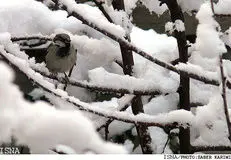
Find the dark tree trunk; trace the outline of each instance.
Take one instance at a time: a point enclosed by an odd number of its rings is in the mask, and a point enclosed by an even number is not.
[[[145,154],[149,154],[153,153],[151,146],[150,147],[151,142],[151,138],[148,131],[148,127],[141,125],[136,125],[137,132],[140,140],[140,143],[142,151]],[[123,66],[123,70],[124,74],[132,76],[132,69],[134,65],[134,62],[132,52],[128,47],[121,44],[120,43],[121,55],[122,53]],[[142,101],[141,96],[136,96],[132,101],[132,110],[134,115],[136,115],[140,113],[144,113]],[[121,10],[125,10],[124,3],[124,1],[122,0],[114,0],[112,3],[114,9]],[[130,37],[128,34],[125,38],[130,41]]]
[[[178,90],[180,98],[179,104],[180,108],[181,109],[190,110],[190,93],[189,95],[190,88],[190,84],[189,77],[186,76],[182,74],[180,74],[180,85]],[[186,63],[188,60],[188,51],[187,47],[185,31],[179,31],[175,30],[174,33],[174,35],[177,40],[178,47],[179,53],[179,62]],[[169,9],[171,15],[171,19],[173,23],[177,20],[182,20],[180,21],[184,22],[184,17],[180,7],[179,6],[176,0],[159,0],[163,3],[166,3]],[[189,128],[183,129],[185,128],[180,128],[179,138],[180,142],[180,153],[187,154],[185,153],[190,153],[190,130]]]

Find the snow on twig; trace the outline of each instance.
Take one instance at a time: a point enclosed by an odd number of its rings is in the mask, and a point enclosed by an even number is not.
[[[129,104],[134,97],[134,95],[125,95],[118,100],[119,105],[120,106],[116,109],[120,111],[125,111],[129,106]],[[107,127],[114,121],[113,119],[109,119],[105,122],[104,123],[104,124],[98,127],[97,126],[97,131],[99,131],[104,127],[106,128]]]

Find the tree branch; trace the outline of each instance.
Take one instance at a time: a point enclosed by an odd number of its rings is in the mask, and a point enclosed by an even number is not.
[[[180,85],[178,89],[179,94],[180,98],[179,103],[180,109],[184,109],[190,111],[190,93],[189,95],[190,87],[190,81],[189,77],[184,74],[180,72]],[[179,61],[183,63],[187,63],[188,59],[188,47],[187,45],[185,31],[179,31],[175,29],[174,31],[174,35],[177,40],[178,47],[179,53]],[[172,22],[174,23],[178,20],[180,20],[183,24],[184,22],[184,16],[182,11],[176,0],[158,0],[162,3],[161,4],[165,3],[170,11],[171,17]],[[182,128],[181,126],[179,134],[180,148],[180,153],[186,154],[190,152],[190,129],[188,128]]]
[[[135,46],[128,42],[124,39],[117,36],[105,30],[98,27],[97,26],[97,25],[87,20],[81,15],[76,12],[77,11],[69,12],[68,12],[67,8],[68,6],[64,4],[62,5],[64,6],[63,8],[72,16],[78,19],[83,22],[83,23],[96,30],[114,40],[125,46],[129,49],[144,57],[146,59],[162,67],[172,71],[179,74],[189,77],[193,79],[201,81],[205,83],[214,85],[219,86],[219,84],[218,80],[213,79],[209,79],[205,77],[202,75],[198,75],[194,73],[190,73],[182,69],[179,69],[172,65],[159,60],[151,56],[147,53],[139,49]],[[231,88],[231,84],[230,83],[230,87],[227,83],[227,85],[230,89]]]
[[[66,81],[64,77],[58,77],[54,75],[50,74],[48,74],[39,70],[34,70],[39,73],[45,77],[58,81],[59,83],[66,84],[70,85],[87,89],[93,91],[101,92],[106,93],[113,93],[126,94],[143,95],[158,95],[163,94],[159,91],[153,90],[153,92],[150,88],[150,91],[140,90],[130,90],[122,88],[121,89],[115,88],[100,87],[100,86],[92,84],[87,82],[77,81],[70,78],[69,77],[69,82],[66,82]]]
[[[102,2],[98,2],[97,0],[92,0],[103,14],[110,23],[113,23],[113,21],[109,15],[105,10],[103,6],[102,7]]]
[[[52,39],[52,38],[44,36],[30,36],[26,37],[11,37],[11,40],[12,42],[24,40],[35,40],[33,39],[44,40],[51,41]]]
[[[228,137],[231,142],[231,128],[229,115],[228,108],[227,100],[226,91],[226,79],[227,79],[224,73],[223,63],[222,59],[222,55],[220,55],[219,60],[220,64],[219,62],[221,75],[222,92],[221,94],[223,99],[224,112],[225,114],[227,125],[229,136],[230,137]]]
[[[101,116],[107,118],[109,118],[128,123],[130,123],[148,126],[155,126],[163,128],[165,126],[167,126],[171,128],[175,128],[180,126],[183,125],[191,125],[187,123],[183,124],[184,123],[179,124],[178,122],[166,123],[159,123],[148,121],[146,121],[142,119],[138,120],[134,115],[126,113],[126,117],[124,114],[117,111],[107,111],[100,109],[94,109],[93,107],[86,103],[82,102],[77,99],[74,98],[67,95],[61,94],[60,91],[55,90],[57,89],[50,89],[47,85],[43,85],[41,81],[42,80],[38,81],[32,76],[29,76],[33,70],[31,68],[30,72],[26,73],[25,72],[23,69],[24,68],[19,67],[17,63],[10,60],[10,59],[12,59],[5,55],[10,54],[6,52],[4,53],[0,52],[0,53],[2,60],[15,67],[23,74],[34,82],[35,84],[36,85],[40,87],[46,92],[50,93],[68,102],[73,105],[80,110],[81,110]],[[18,58],[14,56],[14,60],[16,58]]]

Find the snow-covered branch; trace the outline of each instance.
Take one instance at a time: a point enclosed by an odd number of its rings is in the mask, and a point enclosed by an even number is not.
[[[45,91],[51,93],[56,96],[65,100],[76,107],[80,110],[81,110],[101,116],[106,118],[113,119],[124,122],[143,125],[148,126],[155,126],[162,127],[167,126],[175,128],[175,127],[182,126],[186,126],[190,125],[194,122],[193,120],[193,116],[191,112],[183,111],[179,111],[178,113],[172,112],[174,113],[168,113],[167,115],[163,114],[164,115],[151,116],[143,114],[136,115],[136,116],[132,114],[119,112],[117,111],[108,111],[99,107],[92,107],[92,106],[73,97],[68,96],[67,93],[59,89],[55,89],[55,86],[42,78],[44,77],[30,68],[28,63],[24,60],[16,57],[6,52],[2,49],[1,50],[0,55],[2,56],[3,60],[19,69],[19,71],[25,75]],[[184,114],[188,115],[187,118],[182,120],[180,116],[178,114]],[[186,113],[181,113],[184,112]]]
[[[144,90],[136,89],[128,89],[124,88],[116,87],[113,88],[113,83],[109,88],[107,85],[101,84],[100,85],[98,84],[91,83],[84,81],[78,81],[71,78],[70,77],[68,83],[65,78],[66,77],[58,77],[54,75],[44,72],[40,71],[35,69],[35,71],[39,73],[45,77],[56,80],[58,82],[62,84],[65,84],[70,85],[87,89],[91,91],[101,92],[104,93],[109,93],[126,94],[143,95],[159,95],[163,93],[155,89],[152,92],[152,89],[148,90],[142,89]]]
[[[24,100],[23,96],[16,85],[12,83],[14,78],[13,72],[5,63],[1,62],[0,65],[0,92],[5,94],[0,95],[0,124],[1,128],[0,135],[0,143],[9,142],[13,136],[16,140],[16,144],[25,145],[29,147],[31,153],[47,153],[54,148],[58,147],[58,145],[64,145],[70,147],[76,153],[84,153],[88,151],[99,154],[108,153],[126,153],[125,149],[121,146],[107,142],[105,143],[100,137],[96,131],[91,121],[85,117],[77,110],[59,110],[46,103],[42,102],[30,103]],[[1,57],[6,60],[3,53]],[[68,136],[64,134],[68,132]]]
[[[170,64],[164,62],[151,56],[147,53],[144,51],[137,48],[137,47],[130,43],[125,40],[125,39],[118,36],[110,32],[109,32],[102,27],[103,28],[100,28],[92,22],[86,19],[85,19],[83,15],[79,14],[77,9],[75,10],[76,3],[70,3],[73,5],[71,5],[65,2],[67,1],[62,1],[60,0],[60,3],[62,3],[67,12],[74,17],[80,20],[85,24],[93,28],[107,36],[123,45],[127,47],[127,49],[130,49],[138,54],[142,56],[148,60],[162,67],[172,71],[179,74],[190,77],[190,78],[198,80],[204,82],[204,83],[218,86],[219,85],[219,81],[217,79],[213,79],[203,76],[206,74],[199,75],[189,71],[190,70],[187,71],[181,68],[177,68],[174,66]],[[231,83],[230,86],[228,84],[227,86],[231,88]]]

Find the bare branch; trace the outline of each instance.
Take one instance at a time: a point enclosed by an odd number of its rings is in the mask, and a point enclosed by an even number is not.
[[[215,15],[214,7],[213,0],[210,0],[211,8],[214,15]]]
[[[102,7],[102,2],[98,2],[97,0],[92,0],[103,14],[107,19],[110,23],[113,23],[113,21],[109,15],[105,10],[103,6]]]
[[[106,123],[101,126],[97,128],[97,131],[99,131],[103,128],[105,127],[105,128],[109,126],[114,120],[115,119],[110,119],[106,121]],[[125,111],[129,106],[130,105],[126,105],[119,110],[120,111]]]
[[[44,36],[30,36],[26,37],[11,37],[11,40],[12,42],[24,40],[34,40],[32,39],[44,40],[51,41],[52,39],[52,38]]]
[[[221,93],[223,100],[224,112],[225,114],[227,125],[229,136],[230,137],[228,137],[231,142],[231,130],[230,121],[228,109],[227,99],[226,92],[226,82],[227,78],[225,74],[224,73],[223,63],[222,59],[222,55],[221,54],[219,58],[220,62],[219,60],[220,64],[219,63],[220,67],[221,77],[222,91],[222,95]]]

